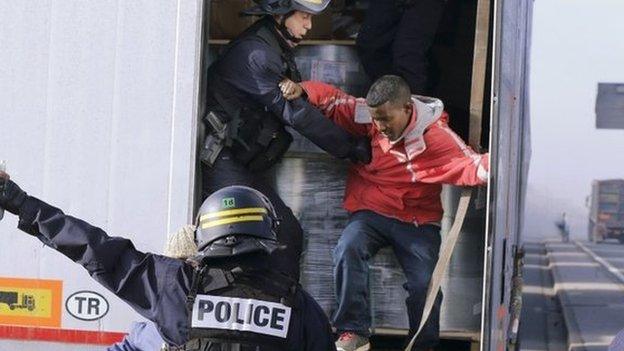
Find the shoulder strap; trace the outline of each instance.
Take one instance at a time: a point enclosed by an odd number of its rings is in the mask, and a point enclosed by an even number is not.
[[[190,291],[187,297],[187,310],[192,312],[194,302],[198,292],[198,290],[204,274],[207,268],[207,267],[203,265],[194,269],[192,278]]]
[[[229,286],[234,282],[234,278],[233,274],[229,270],[217,269],[209,269],[207,274],[210,278],[209,282],[204,281],[205,284],[201,287],[203,292],[208,292],[218,290],[225,288]]]
[[[285,52],[285,49],[278,39],[275,34],[267,24],[265,24],[257,29],[255,35],[262,39],[266,43],[273,48],[281,53]]]
[[[259,38],[267,44],[276,50],[281,54],[287,51],[291,51],[286,47],[287,43],[281,43],[277,37],[277,33],[272,30],[270,24],[271,19],[265,18],[259,20],[248,28],[241,34],[227,45],[223,52],[213,64],[217,64],[232,48],[240,42],[252,36]]]
[[[256,270],[238,271],[234,270],[232,272],[236,278],[241,281],[257,287],[266,292],[270,291],[273,295],[278,296],[282,299],[281,303],[292,308],[294,304],[293,299],[300,285],[294,280],[282,274],[274,272],[260,271]]]
[[[279,33],[273,28],[266,24],[256,31],[256,35],[269,45],[279,52],[283,62],[287,66],[288,78],[296,82],[301,82],[301,75],[297,67],[292,50],[287,45],[284,40],[280,40]]]

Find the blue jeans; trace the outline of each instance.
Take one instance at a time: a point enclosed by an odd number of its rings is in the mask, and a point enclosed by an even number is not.
[[[334,273],[336,293],[338,305],[333,317],[333,325],[340,332],[349,331],[365,336],[370,335],[371,320],[368,293],[369,266],[368,262],[382,247],[391,246],[408,281],[403,286],[408,292],[406,303],[411,335],[417,330],[421,318],[429,283],[437,260],[441,241],[440,234],[440,227],[433,225],[424,225],[420,226],[380,215],[371,211],[359,211],[352,214],[334,250]],[[442,295],[439,294],[430,316],[415,344],[415,348],[425,348],[437,346],[439,338],[439,318]]]

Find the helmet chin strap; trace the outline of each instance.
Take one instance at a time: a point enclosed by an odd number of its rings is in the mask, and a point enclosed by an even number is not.
[[[286,20],[295,13],[292,11],[285,15],[284,15],[279,23],[276,22],[277,26],[276,26],[279,31],[284,37],[286,39],[296,44],[298,44],[303,40],[293,36],[292,34],[286,26]]]

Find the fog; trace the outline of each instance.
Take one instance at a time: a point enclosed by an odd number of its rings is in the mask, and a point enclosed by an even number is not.
[[[530,84],[532,154],[524,224],[523,239],[528,240],[558,234],[553,222],[560,218],[562,212],[567,212],[571,229],[571,237],[582,239],[587,237],[588,210],[584,203],[591,190],[591,182],[595,179],[624,178],[624,130],[596,130],[594,109],[598,82],[624,82],[624,23],[621,19],[624,9],[624,0],[535,0],[534,7]]]

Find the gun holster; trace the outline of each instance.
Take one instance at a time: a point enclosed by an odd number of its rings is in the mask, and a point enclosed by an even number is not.
[[[209,167],[213,166],[218,156],[226,144],[227,140],[228,124],[222,122],[222,121],[214,112],[210,111],[204,119],[207,123],[208,129],[200,154],[200,158],[203,163]]]

